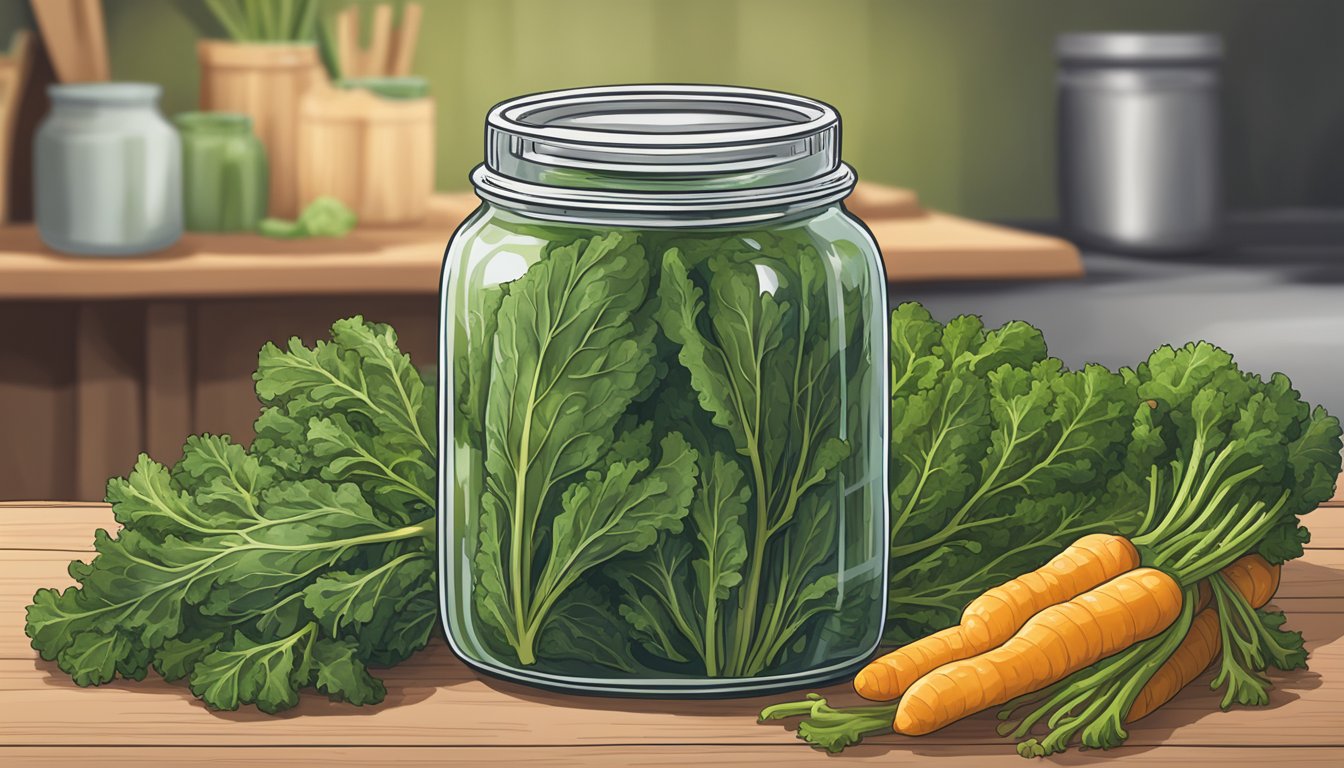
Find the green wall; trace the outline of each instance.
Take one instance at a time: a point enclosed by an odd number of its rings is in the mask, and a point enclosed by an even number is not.
[[[1344,205],[1344,93],[1338,85],[1344,66],[1344,1],[1316,0],[424,0],[425,20],[415,70],[429,78],[439,104],[439,187],[463,188],[468,169],[480,159],[483,115],[491,104],[515,94],[577,85],[656,81],[713,82],[777,88],[819,97],[839,107],[845,122],[845,154],[864,178],[914,187],[931,205],[986,217],[1046,217],[1054,211],[1051,41],[1058,31],[1093,28],[1217,30],[1227,37],[1228,200],[1235,208]],[[199,0],[106,0],[114,77],[164,82],[166,112],[193,107],[197,80],[193,41],[196,35],[218,33]],[[0,34],[22,14],[0,10]]]

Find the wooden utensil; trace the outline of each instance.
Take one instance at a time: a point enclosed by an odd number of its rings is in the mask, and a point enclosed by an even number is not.
[[[0,181],[6,187],[8,196],[8,217],[10,222],[31,221],[34,213],[32,160],[37,129],[50,110],[49,87],[59,81],[41,36],[36,30],[30,30],[27,39],[27,68],[24,87],[15,107],[15,114],[8,158],[8,176]]]
[[[389,54],[392,32],[392,6],[385,4],[379,4],[374,8],[369,47],[365,55],[366,76],[379,76],[387,74],[389,65]]]
[[[360,24],[357,7],[348,8],[336,15],[335,38],[340,71],[343,78],[364,78],[409,75],[411,69],[422,17],[422,7],[417,3],[409,3],[403,8],[400,22],[393,28],[393,7],[388,4],[380,4],[374,7],[370,35],[370,45],[364,49],[359,43]]]
[[[86,78],[98,81],[106,81],[110,79],[110,72],[103,9],[101,0],[81,0],[78,20],[84,43]]]
[[[408,3],[403,7],[401,18],[396,30],[391,59],[389,74],[396,77],[404,77],[410,75],[422,18],[422,7],[417,3]]]
[[[0,224],[9,220],[9,206],[8,181],[10,176],[11,148],[18,110],[28,78],[31,57],[29,31],[21,30],[13,35],[8,55],[0,58]]]
[[[362,76],[363,64],[362,50],[358,44],[358,7],[350,7],[340,12],[335,18],[335,36],[341,76],[347,78]]]
[[[109,77],[104,15],[100,0],[31,0],[32,7],[59,80],[66,83],[106,81]]]
[[[76,24],[75,0],[31,0],[31,5],[48,52],[60,82],[83,82],[84,70],[81,39]]]

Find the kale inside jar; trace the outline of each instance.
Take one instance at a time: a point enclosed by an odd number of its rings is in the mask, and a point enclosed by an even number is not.
[[[486,204],[455,234],[448,251],[443,295],[441,557],[445,625],[456,652],[475,666],[526,682],[568,689],[633,693],[733,693],[799,686],[847,674],[874,649],[882,627],[886,564],[884,284],[872,239],[839,205],[854,176],[838,159],[838,119],[828,106],[798,97],[741,89],[646,86],[551,93],[507,102],[490,113],[487,162],[472,177]]]

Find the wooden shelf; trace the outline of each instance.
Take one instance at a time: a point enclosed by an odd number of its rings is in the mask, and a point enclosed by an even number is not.
[[[0,228],[0,299],[49,300],[175,299],[228,297],[437,294],[444,249],[455,228],[478,204],[472,194],[440,194],[433,199],[427,220],[418,226],[403,228],[360,228],[345,237],[280,240],[253,235],[216,235],[189,233],[170,249],[144,256],[115,258],[66,256],[46,248],[32,225]],[[876,185],[861,185],[847,203],[850,209],[868,223],[881,246],[889,280],[895,283],[936,280],[1062,278],[1082,276],[1082,265],[1075,248],[1064,241],[922,210],[913,192]]]
[[[443,250],[456,226],[477,205],[474,195],[439,195],[432,201],[426,222],[410,228],[360,228],[342,238],[280,240],[254,235],[217,235],[189,233],[170,249],[143,256],[119,258],[80,257],[58,254],[43,245],[33,225],[0,228],[0,299],[138,299],[243,296],[367,294],[436,294]]]
[[[995,715],[986,712],[925,737],[875,736],[836,759],[806,747],[783,724],[757,725],[760,707],[789,697],[685,701],[564,696],[477,675],[455,658],[438,632],[427,648],[396,668],[376,672],[387,683],[388,697],[382,705],[355,708],[306,691],[299,706],[281,716],[266,716],[249,707],[237,712],[211,712],[181,683],[167,683],[153,674],[143,682],[118,681],[100,688],[79,688],[51,663],[38,659],[22,632],[24,608],[37,588],[69,585],[66,567],[70,558],[87,557],[95,528],[116,528],[105,505],[29,503],[0,506],[0,760],[10,764],[180,765],[201,761],[216,765],[358,766],[375,764],[616,766],[631,765],[912,765],[1013,767],[1027,765],[995,731]],[[1131,726],[1127,745],[1105,753],[1069,752],[1051,764],[1228,768],[1279,763],[1298,766],[1336,766],[1344,745],[1338,732],[1344,692],[1344,508],[1324,508],[1305,518],[1314,535],[1303,559],[1287,564],[1274,605],[1288,613],[1287,628],[1304,632],[1311,668],[1273,674],[1269,706],[1220,712],[1207,672],[1154,714]],[[845,684],[822,690],[834,705],[858,702]]]

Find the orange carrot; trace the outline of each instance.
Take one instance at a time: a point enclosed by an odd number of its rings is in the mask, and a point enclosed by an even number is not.
[[[1155,636],[1177,619],[1182,608],[1182,589],[1171,576],[1152,568],[1138,568],[1127,572],[1071,600],[1047,608],[1032,616],[1008,641],[988,652],[941,666],[921,678],[908,688],[896,709],[893,728],[901,734],[925,735],[978,711],[1044,687],[1140,641]]]
[[[880,701],[896,699],[921,677],[940,666],[985,652],[1004,643],[1034,615],[1046,608],[1072,599],[1138,566],[1140,557],[1134,546],[1124,537],[1106,534],[1092,534],[1080,538],[1040,568],[987,591],[967,605],[959,624],[906,645],[875,660],[858,673],[854,682],[856,692],[867,699]]]
[[[1195,618],[1185,637],[1172,654],[1149,680],[1131,706],[1125,722],[1134,722],[1148,715],[1168,701],[1206,669],[1222,648],[1216,610],[1204,607]],[[1277,589],[1281,571],[1279,566],[1270,564],[1259,555],[1253,554],[1241,558],[1220,571],[1238,593],[1242,595],[1253,608],[1259,608],[1266,604]],[[1202,602],[1208,602],[1202,592]]]
[[[1279,586],[1281,573],[1281,566],[1273,565],[1257,554],[1251,554],[1242,557],[1225,567],[1220,572],[1237,592],[1243,596],[1252,607],[1258,608],[1268,603]]]

